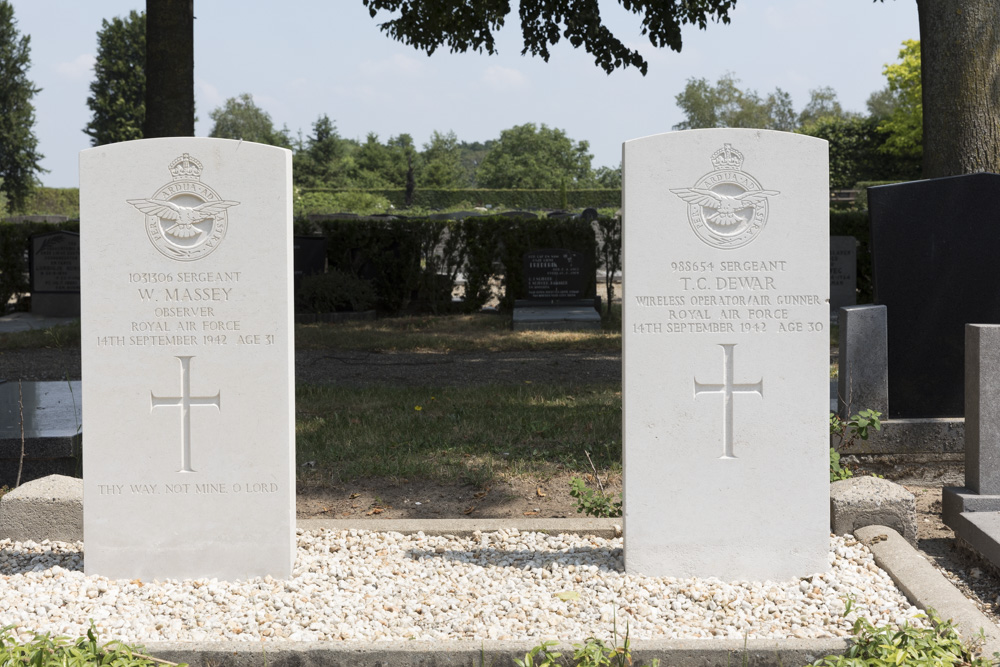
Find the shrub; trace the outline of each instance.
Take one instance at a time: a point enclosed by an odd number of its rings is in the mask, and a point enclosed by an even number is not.
[[[377,300],[375,291],[368,281],[335,269],[327,273],[304,277],[298,291],[300,304],[306,312],[322,313],[348,311],[360,312],[374,308]]]

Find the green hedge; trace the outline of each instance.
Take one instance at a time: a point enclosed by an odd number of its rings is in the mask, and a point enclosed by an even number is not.
[[[7,305],[13,296],[28,292],[30,288],[28,271],[27,252],[29,248],[29,239],[31,235],[62,230],[74,232],[79,232],[79,220],[74,220],[61,223],[38,223],[26,222],[16,223],[0,222],[0,314],[5,313]]]
[[[425,189],[417,188],[414,193],[413,206],[431,209],[445,209],[465,206],[492,205],[515,209],[609,208],[621,207],[621,189],[539,190],[443,189]],[[397,208],[405,208],[405,188],[392,189],[376,189],[360,191],[372,195],[383,197]],[[303,197],[310,194],[328,193],[333,195],[350,192],[360,192],[356,190],[312,188],[301,188],[298,193]]]
[[[501,309],[510,310],[515,300],[523,291],[523,256],[528,250],[554,247],[571,249],[583,253],[586,261],[596,268],[598,245],[591,223],[580,220],[525,220],[492,215],[457,220],[398,219],[394,220],[346,219],[313,222],[296,220],[296,234],[320,234],[328,238],[328,267],[371,281],[376,291],[380,311],[395,313],[417,306],[439,312],[452,308],[451,294],[460,270],[464,271],[466,280],[463,308],[469,312],[478,310],[493,296],[499,297]],[[596,289],[592,276],[586,290],[592,295]]]
[[[64,188],[36,187],[28,199],[23,215],[60,215],[72,218],[79,218],[79,188]]]

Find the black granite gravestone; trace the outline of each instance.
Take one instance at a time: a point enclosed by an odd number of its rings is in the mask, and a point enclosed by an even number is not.
[[[987,324],[1000,323],[1000,282],[997,271],[997,259],[1000,255],[1000,211],[992,204],[1000,195],[1000,175],[983,173],[869,188],[868,197],[870,214],[875,303],[887,306],[889,418],[924,418],[961,417],[964,413],[964,329],[966,323]]]
[[[34,314],[55,317],[78,317],[80,313],[80,243],[79,234],[65,231],[56,231],[32,236],[30,240],[29,269],[32,304],[31,309]]]
[[[526,299],[553,301],[587,298],[586,290],[590,281],[587,276],[592,276],[594,270],[587,266],[583,253],[566,249],[542,249],[526,252],[523,259],[525,295]]]

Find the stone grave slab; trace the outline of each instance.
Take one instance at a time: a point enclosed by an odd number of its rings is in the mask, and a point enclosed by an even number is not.
[[[17,482],[19,466],[21,483],[56,474],[79,477],[81,471],[82,414],[81,405],[81,381],[58,382],[8,381],[0,380],[0,486],[14,487]],[[24,456],[22,461],[22,436]]]
[[[626,571],[658,576],[714,576],[726,580],[785,580],[827,570],[829,549],[828,440],[829,373],[828,176],[827,142],[810,137],[762,130],[724,129],[667,133],[624,143],[624,248],[625,260],[623,342],[624,474],[624,554]]]
[[[963,415],[963,344],[965,323],[1000,324],[1000,291],[983,288],[995,283],[995,259],[1000,253],[1000,216],[990,203],[1000,194],[1000,175],[983,173],[869,188],[869,202],[875,303],[887,306],[889,418],[955,418]]]
[[[85,572],[115,579],[288,577],[293,564],[295,519],[291,183],[291,154],[289,150],[247,142],[202,138],[171,138],[124,142],[81,152],[82,363],[84,420],[88,428],[84,458]]]
[[[80,243],[79,234],[65,231],[57,231],[48,233],[33,235],[30,240],[29,267],[31,298],[31,311],[35,314],[47,317],[78,317],[80,313]]]

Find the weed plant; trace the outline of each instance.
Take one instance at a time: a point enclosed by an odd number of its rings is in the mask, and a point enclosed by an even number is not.
[[[7,666],[29,665],[33,667],[86,667],[99,666],[128,667],[157,667],[161,665],[188,667],[158,659],[143,653],[143,647],[114,641],[101,645],[93,625],[85,636],[72,640],[68,637],[37,633],[31,641],[21,642],[13,635],[13,626],[6,626],[0,633],[0,665]]]
[[[927,613],[933,627],[927,628],[916,628],[906,624],[901,628],[895,629],[886,626],[876,627],[864,618],[856,620],[853,628],[854,640],[850,648],[842,655],[826,656],[811,664],[817,667],[875,667],[901,665],[912,667],[944,667],[948,666],[985,667],[995,664],[993,660],[977,655],[976,645],[962,642],[951,620],[944,621],[931,609]],[[994,654],[994,660],[1000,659],[1000,654]]]

